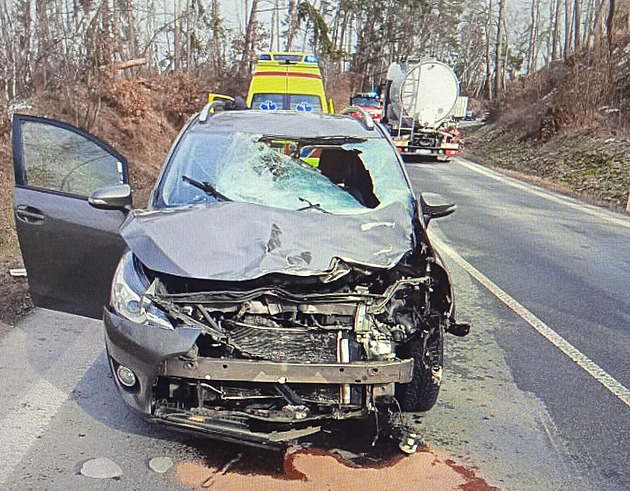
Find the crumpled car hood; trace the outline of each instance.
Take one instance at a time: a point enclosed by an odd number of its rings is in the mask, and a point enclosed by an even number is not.
[[[331,274],[339,260],[377,268],[392,268],[412,246],[412,222],[409,209],[401,203],[394,203],[363,214],[345,215],[326,214],[316,210],[292,211],[239,202],[220,202],[209,205],[146,211],[135,210],[121,229],[121,234],[129,247],[142,263],[152,270],[182,277],[211,280],[240,281],[255,279],[270,273],[279,273],[302,276]]]

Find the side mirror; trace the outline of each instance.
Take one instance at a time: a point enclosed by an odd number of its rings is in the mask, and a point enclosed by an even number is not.
[[[116,210],[127,212],[132,209],[132,194],[130,184],[123,184],[121,185],[110,186],[99,188],[92,192],[88,199],[89,204],[94,207],[99,209]]]
[[[456,209],[456,204],[449,202],[444,196],[434,193],[422,193],[420,196],[420,203],[425,225],[427,227],[431,219],[444,217],[453,213]]]

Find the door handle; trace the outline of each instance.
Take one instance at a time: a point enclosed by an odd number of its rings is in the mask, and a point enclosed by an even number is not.
[[[44,222],[45,218],[44,214],[38,209],[28,206],[21,205],[16,208],[16,214],[17,218],[26,223],[33,224],[40,224]]]

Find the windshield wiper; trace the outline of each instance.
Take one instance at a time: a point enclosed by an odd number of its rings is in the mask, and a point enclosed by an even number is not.
[[[213,185],[208,182],[204,181],[204,182],[197,181],[185,175],[182,175],[182,180],[183,180],[202,190],[208,194],[218,199],[226,201],[230,201],[232,200],[222,194],[218,191],[216,189]]]
[[[366,138],[347,136],[335,136],[303,137],[279,135],[265,134],[257,141],[265,142],[266,143],[274,141],[296,141],[303,145],[338,145],[358,143],[362,143],[367,141]]]
[[[313,203],[306,199],[301,197],[298,197],[299,200],[308,204],[308,206],[303,207],[296,210],[297,211],[302,211],[310,209],[315,209],[324,213],[331,213],[323,209],[319,203]]]

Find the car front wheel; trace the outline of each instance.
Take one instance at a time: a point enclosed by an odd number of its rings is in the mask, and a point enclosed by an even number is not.
[[[396,396],[403,411],[408,412],[422,412],[430,410],[436,404],[441,384],[443,363],[444,333],[443,326],[439,326],[429,335],[426,342],[426,348],[422,337],[415,338],[405,345],[401,351],[402,358],[414,358],[413,379],[407,384],[402,384],[397,387]]]

